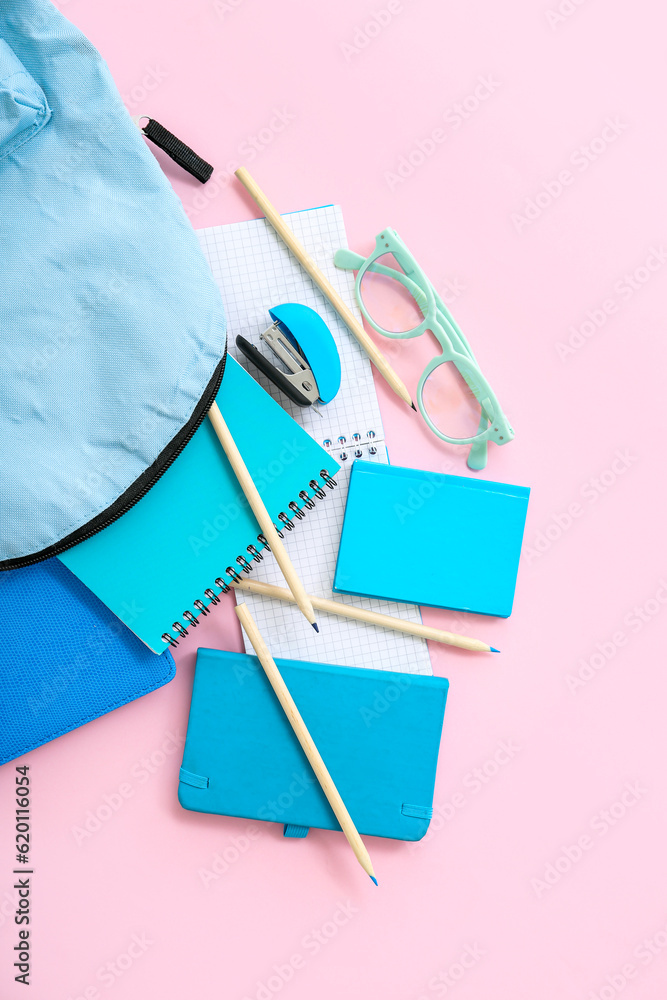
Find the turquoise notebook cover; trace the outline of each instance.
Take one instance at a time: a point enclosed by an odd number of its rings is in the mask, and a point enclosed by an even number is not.
[[[511,615],[530,490],[526,487],[355,460],[352,470],[333,590],[337,592],[504,617]]]
[[[176,636],[171,624],[178,621],[185,628],[189,627],[184,610],[197,617],[195,599],[209,605],[208,588],[218,595],[217,577],[229,581],[228,566],[241,570],[237,557],[253,562],[248,546],[261,550],[260,530],[211,425],[207,418],[175,461],[144,498],[103,531],[64,553],[60,560],[155,652],[164,651],[163,632]],[[333,477],[339,466],[233,358],[228,355],[223,379],[216,400],[272,519],[282,529],[279,514],[284,511],[298,532],[298,519],[289,504],[296,504],[301,513],[307,501],[311,507],[303,515],[317,517],[317,505],[326,503],[327,488],[323,488],[322,469]]]
[[[279,659],[275,661],[360,834],[417,841],[425,835],[431,818],[437,760],[448,687],[445,678]],[[198,649],[189,720],[179,784],[179,802],[185,809],[286,824],[286,835],[304,836],[308,828],[341,829],[256,656],[210,649]]]

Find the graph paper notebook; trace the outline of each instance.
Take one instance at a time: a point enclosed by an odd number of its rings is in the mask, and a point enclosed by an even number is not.
[[[164,650],[166,640],[174,645],[211,602],[218,603],[222,585],[231,579],[231,572],[274,562],[268,553],[260,560],[263,543],[259,528],[209,421],[205,420],[170,468],[139,503],[106,529],[63,554],[62,561],[155,652]],[[287,534],[297,533],[309,518],[315,520],[333,497],[337,463],[296,424],[232,358],[228,358],[217,402],[272,519]]]
[[[303,408],[292,403],[255,369],[251,374],[342,467],[336,474],[338,486],[315,517],[306,519],[285,539],[287,550],[308,593],[331,599],[337,552],[342,528],[351,463],[355,457],[386,464],[388,459],[370,361],[339,317],[265,219],[199,230],[200,241],[222,293],[228,319],[229,349],[250,371],[250,362],[240,357],[234,342],[239,333],[262,350],[259,335],[271,322],[268,309],[286,302],[298,302],[313,308],[326,322],[338,347],[342,371],[341,388],[333,401],[321,408],[321,418],[311,407]],[[322,636],[335,636],[335,646],[317,637],[309,624],[288,605],[247,593],[242,594],[273,655],[319,662],[331,659],[333,648],[337,664],[432,674],[426,641],[317,612]],[[354,276],[333,266],[334,251],[348,245],[340,206],[328,206],[285,215],[289,226],[355,314],[361,319],[354,298]],[[354,597],[341,597],[342,601],[412,621],[422,621],[418,607]],[[265,560],[257,573],[258,579],[284,587],[282,576],[274,560]],[[244,636],[247,652],[253,649]]]
[[[420,840],[426,833],[432,812],[433,792],[448,686],[445,678],[276,659],[276,663],[360,833],[409,841]],[[286,836],[304,837],[310,828],[341,829],[256,656],[201,648],[198,653],[184,754],[179,777],[179,802],[184,808],[203,812],[282,822]]]

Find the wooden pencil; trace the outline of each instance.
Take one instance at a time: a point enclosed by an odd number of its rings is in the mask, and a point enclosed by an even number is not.
[[[257,655],[270,683],[307,758],[358,861],[376,885],[377,883],[370,857],[362,840],[290,693],[246,604],[242,603],[236,606],[236,613]]]
[[[218,406],[215,400],[208,412],[209,418],[242,489],[289,587],[294,601],[300,610],[315,630],[319,632],[313,606],[301,582],[240,453]]]
[[[471,651],[484,652],[499,652],[498,650],[479,640],[421,624],[412,622],[332,600],[308,595],[313,607],[321,611],[420,637]],[[288,590],[268,583],[250,579],[243,579],[233,584],[237,589],[258,595],[294,603],[294,597]]]
[[[364,350],[371,361],[396,394],[415,410],[414,405],[406,387],[339,294],[304,248],[278,212],[244,167],[236,169],[235,175],[249,193],[279,236],[320,289]]]

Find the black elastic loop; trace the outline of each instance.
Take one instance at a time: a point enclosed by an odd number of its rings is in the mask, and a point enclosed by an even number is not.
[[[208,181],[213,171],[213,166],[199,156],[188,146],[154,119],[149,119],[147,124],[142,129],[143,134],[151,141],[165,152],[177,163],[202,183]]]

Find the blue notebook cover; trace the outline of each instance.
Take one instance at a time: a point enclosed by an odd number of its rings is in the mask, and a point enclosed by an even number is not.
[[[157,657],[125,626],[56,558],[32,566],[0,573],[0,620],[3,624],[3,635],[0,647],[0,765],[93,719],[166,684],[175,674],[174,660],[168,649]]]
[[[275,661],[360,834],[415,841],[426,834],[432,812],[433,794],[448,685],[444,678],[280,659]],[[308,828],[341,829],[257,658],[246,654],[199,648],[179,788],[179,803],[189,810],[284,823],[286,835],[305,836]]]
[[[511,615],[530,488],[355,460],[352,471],[333,589],[337,592],[504,617]]]
[[[219,594],[215,579],[231,580],[227,566],[239,572],[246,561],[254,564],[251,546],[260,552],[259,527],[211,425],[207,418],[169,469],[140,502],[103,531],[64,553],[60,559],[155,652],[164,650],[163,632],[176,636],[172,623],[178,621],[185,630],[189,625],[184,610],[196,618],[199,613],[193,601],[212,602],[206,590]],[[298,531],[298,516],[317,516],[317,505],[327,502],[322,471],[333,477],[339,466],[229,354],[217,402],[249,471],[275,524],[282,530],[286,519]]]

